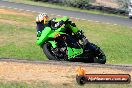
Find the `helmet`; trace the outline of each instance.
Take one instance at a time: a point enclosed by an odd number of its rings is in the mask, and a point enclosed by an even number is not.
[[[48,20],[49,17],[48,16],[46,13],[43,13],[39,14],[36,18],[36,22],[44,22],[44,24],[46,24]]]

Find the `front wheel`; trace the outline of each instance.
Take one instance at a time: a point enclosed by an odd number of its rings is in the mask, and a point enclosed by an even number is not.
[[[66,54],[65,55],[66,48],[64,47],[59,47],[53,48],[51,44],[49,43],[45,43],[43,46],[43,51],[49,60],[59,60],[57,61],[64,60],[62,61],[66,60],[67,61],[68,60]]]
[[[52,47],[51,44],[47,43],[46,42],[43,46],[43,51],[49,60],[57,60],[57,59],[53,54],[51,50]]]

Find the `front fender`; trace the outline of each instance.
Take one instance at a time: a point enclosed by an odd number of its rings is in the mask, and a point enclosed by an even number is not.
[[[47,41],[53,46],[51,47],[56,48],[57,46],[55,41]]]

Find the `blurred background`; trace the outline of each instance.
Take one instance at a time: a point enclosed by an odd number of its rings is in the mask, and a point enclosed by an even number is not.
[[[90,10],[90,9],[94,10],[92,9],[103,11],[110,13],[112,13],[124,15],[128,15],[128,5],[130,0],[31,0],[34,1],[38,1],[47,2],[60,4],[73,7],[77,7],[77,8]]]

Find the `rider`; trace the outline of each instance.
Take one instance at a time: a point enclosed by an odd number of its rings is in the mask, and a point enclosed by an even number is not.
[[[41,35],[43,29],[44,30],[45,30],[47,26],[48,27],[49,27],[54,30],[55,28],[59,28],[61,25],[65,24],[65,26],[64,26],[66,30],[67,33],[70,34],[74,33],[78,39],[80,39],[84,36],[83,35],[82,31],[78,30],[78,29],[75,24],[74,22],[73,24],[72,20],[71,22],[67,16],[65,16],[61,18],[54,18],[50,20],[49,19],[48,15],[44,13],[39,14],[36,18],[36,20],[37,28],[36,26],[37,30],[37,36],[38,40]]]
[[[73,32],[75,35],[74,37],[78,40],[76,41],[81,40],[85,41],[84,42],[84,46],[85,45],[87,44],[87,48],[88,47],[93,50],[96,50],[95,47],[93,47],[83,34],[83,32],[76,27],[75,23],[72,22],[72,20],[71,22],[67,16],[65,16],[61,18],[54,18],[50,20],[49,19],[48,15],[44,13],[39,14],[36,18],[36,20],[37,28],[36,26],[37,30],[37,38],[38,40],[41,35],[42,31],[42,30],[46,30],[47,27],[49,27],[53,30],[60,27],[64,24],[65,24],[64,28],[66,29],[66,33],[69,33],[67,34],[72,35]]]

